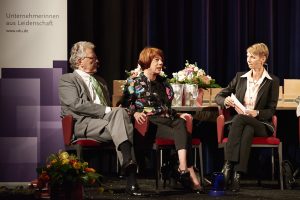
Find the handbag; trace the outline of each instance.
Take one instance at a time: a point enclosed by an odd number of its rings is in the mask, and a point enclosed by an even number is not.
[[[299,171],[299,169],[298,169],[295,171],[293,167],[293,166],[290,161],[286,160],[285,160],[283,161],[282,162],[283,178],[283,184],[285,189],[293,189],[296,185],[296,180],[295,178]]]

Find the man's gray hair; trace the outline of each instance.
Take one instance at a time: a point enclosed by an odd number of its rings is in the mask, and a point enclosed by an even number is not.
[[[90,48],[93,49],[95,48],[95,45],[93,43],[85,41],[81,41],[76,43],[75,43],[71,49],[70,54],[69,62],[71,66],[74,70],[77,69],[78,69],[78,60],[84,58],[86,55],[86,49]]]

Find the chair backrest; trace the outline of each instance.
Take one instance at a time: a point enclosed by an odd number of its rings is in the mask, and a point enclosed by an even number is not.
[[[202,99],[203,103],[210,103],[211,99],[211,89],[209,88],[207,89],[203,89],[203,101]]]
[[[149,128],[149,121],[148,116],[146,120],[144,123],[140,124],[135,120],[134,125],[134,127],[138,132],[139,133],[143,136],[145,136]]]
[[[225,119],[223,114],[220,114],[217,118],[217,134],[218,144],[222,143],[222,141],[224,137],[224,131]]]
[[[113,80],[113,89],[112,102],[112,106],[114,107],[119,106],[117,105],[120,100],[121,100],[123,93],[123,89],[125,80]]]
[[[123,89],[125,81],[126,80],[113,80],[113,94],[116,95],[122,95],[123,93]]]
[[[64,144],[67,145],[71,145],[71,142],[74,131],[73,133],[73,116],[71,115],[67,115],[62,118],[62,124],[64,140]]]
[[[272,118],[272,122],[274,125],[274,131],[272,136],[275,137],[276,137],[277,131],[277,116],[275,115],[274,114]]]
[[[283,91],[284,95],[284,100],[287,101],[291,100],[293,101],[299,96],[300,92],[300,79],[284,79]]]
[[[224,88],[211,88],[211,103],[215,103],[215,96]]]
[[[283,87],[284,86],[279,86],[279,96],[278,101],[283,101],[284,100]]]
[[[185,116],[184,114],[185,121],[186,119],[186,124],[187,132],[190,134],[192,134],[193,123],[193,119],[192,115],[188,114],[186,114]]]
[[[218,144],[222,143],[222,141],[224,138],[224,129],[225,121],[227,117],[223,116],[226,115],[228,115],[228,112],[225,110],[220,111],[221,114],[217,117],[217,134]],[[272,117],[272,122],[274,125],[274,131],[272,137],[276,137],[277,133],[277,117],[278,116],[274,115]],[[300,129],[300,124],[299,127]]]

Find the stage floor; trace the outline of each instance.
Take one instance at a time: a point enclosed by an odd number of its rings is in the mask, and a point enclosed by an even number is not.
[[[151,200],[155,200],[159,199],[164,200],[181,200],[186,199],[190,200],[195,199],[195,200],[210,199],[254,199],[258,200],[273,199],[289,200],[300,199],[300,186],[292,190],[287,190],[281,191],[278,186],[277,181],[262,181],[261,186],[258,186],[256,180],[242,180],[241,185],[241,190],[239,193],[225,192],[225,195],[221,197],[212,197],[208,194],[210,190],[209,186],[206,187],[206,194],[197,194],[188,192],[183,190],[179,185],[174,188],[169,185],[164,189],[163,189],[161,184],[158,190],[155,190],[155,180],[151,179],[139,179],[138,182],[141,189],[146,195],[144,198]],[[113,179],[115,180],[109,179],[104,185],[105,190],[101,194],[94,189],[88,188],[85,189],[86,199],[115,199],[122,200],[137,199],[141,199],[141,197],[133,197],[126,194],[124,190],[125,184],[125,180]]]
[[[109,177],[104,180],[104,183],[101,188],[91,187],[86,187],[84,190],[84,199],[103,200],[111,200],[115,199],[120,200],[136,200],[140,199],[155,200],[197,200],[226,199],[230,200],[235,199],[242,199],[246,200],[250,199],[257,200],[271,200],[275,199],[286,200],[291,200],[300,199],[300,188],[299,186],[292,190],[287,190],[281,191],[278,186],[277,181],[262,181],[261,186],[258,186],[256,180],[242,180],[241,185],[241,190],[239,193],[225,192],[224,196],[217,197],[213,197],[208,194],[210,190],[209,186],[206,187],[206,194],[198,194],[192,193],[185,191],[178,185],[173,186],[169,185],[164,189],[161,184],[158,190],[155,190],[155,179],[138,179],[138,182],[141,189],[146,195],[143,197],[133,197],[125,193],[124,186],[125,188],[126,181],[122,179]],[[37,199],[32,194],[31,198],[28,195],[23,198],[19,195],[18,197],[14,198],[14,196],[8,195],[8,196],[3,194],[3,187],[13,188],[23,186],[24,188],[28,187],[28,183],[0,183],[0,188],[2,189],[2,193],[0,189],[0,199],[9,199]],[[43,198],[38,199],[50,199],[49,195],[45,195]]]

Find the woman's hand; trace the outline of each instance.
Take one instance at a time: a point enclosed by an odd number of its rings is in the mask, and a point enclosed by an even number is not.
[[[245,112],[246,115],[254,117],[257,117],[258,113],[258,112],[259,111],[255,110],[246,109]]]
[[[179,116],[181,118],[185,120],[187,119],[184,117],[190,114],[186,113],[180,113]]]
[[[134,115],[135,120],[139,123],[137,124],[143,124],[146,120],[147,115],[145,113],[141,112],[135,112]]]
[[[235,107],[235,105],[233,99],[229,96],[227,96],[224,101],[224,105],[227,107]]]
[[[246,114],[243,112],[244,111],[239,108],[240,107],[235,106],[234,108],[238,114]]]

